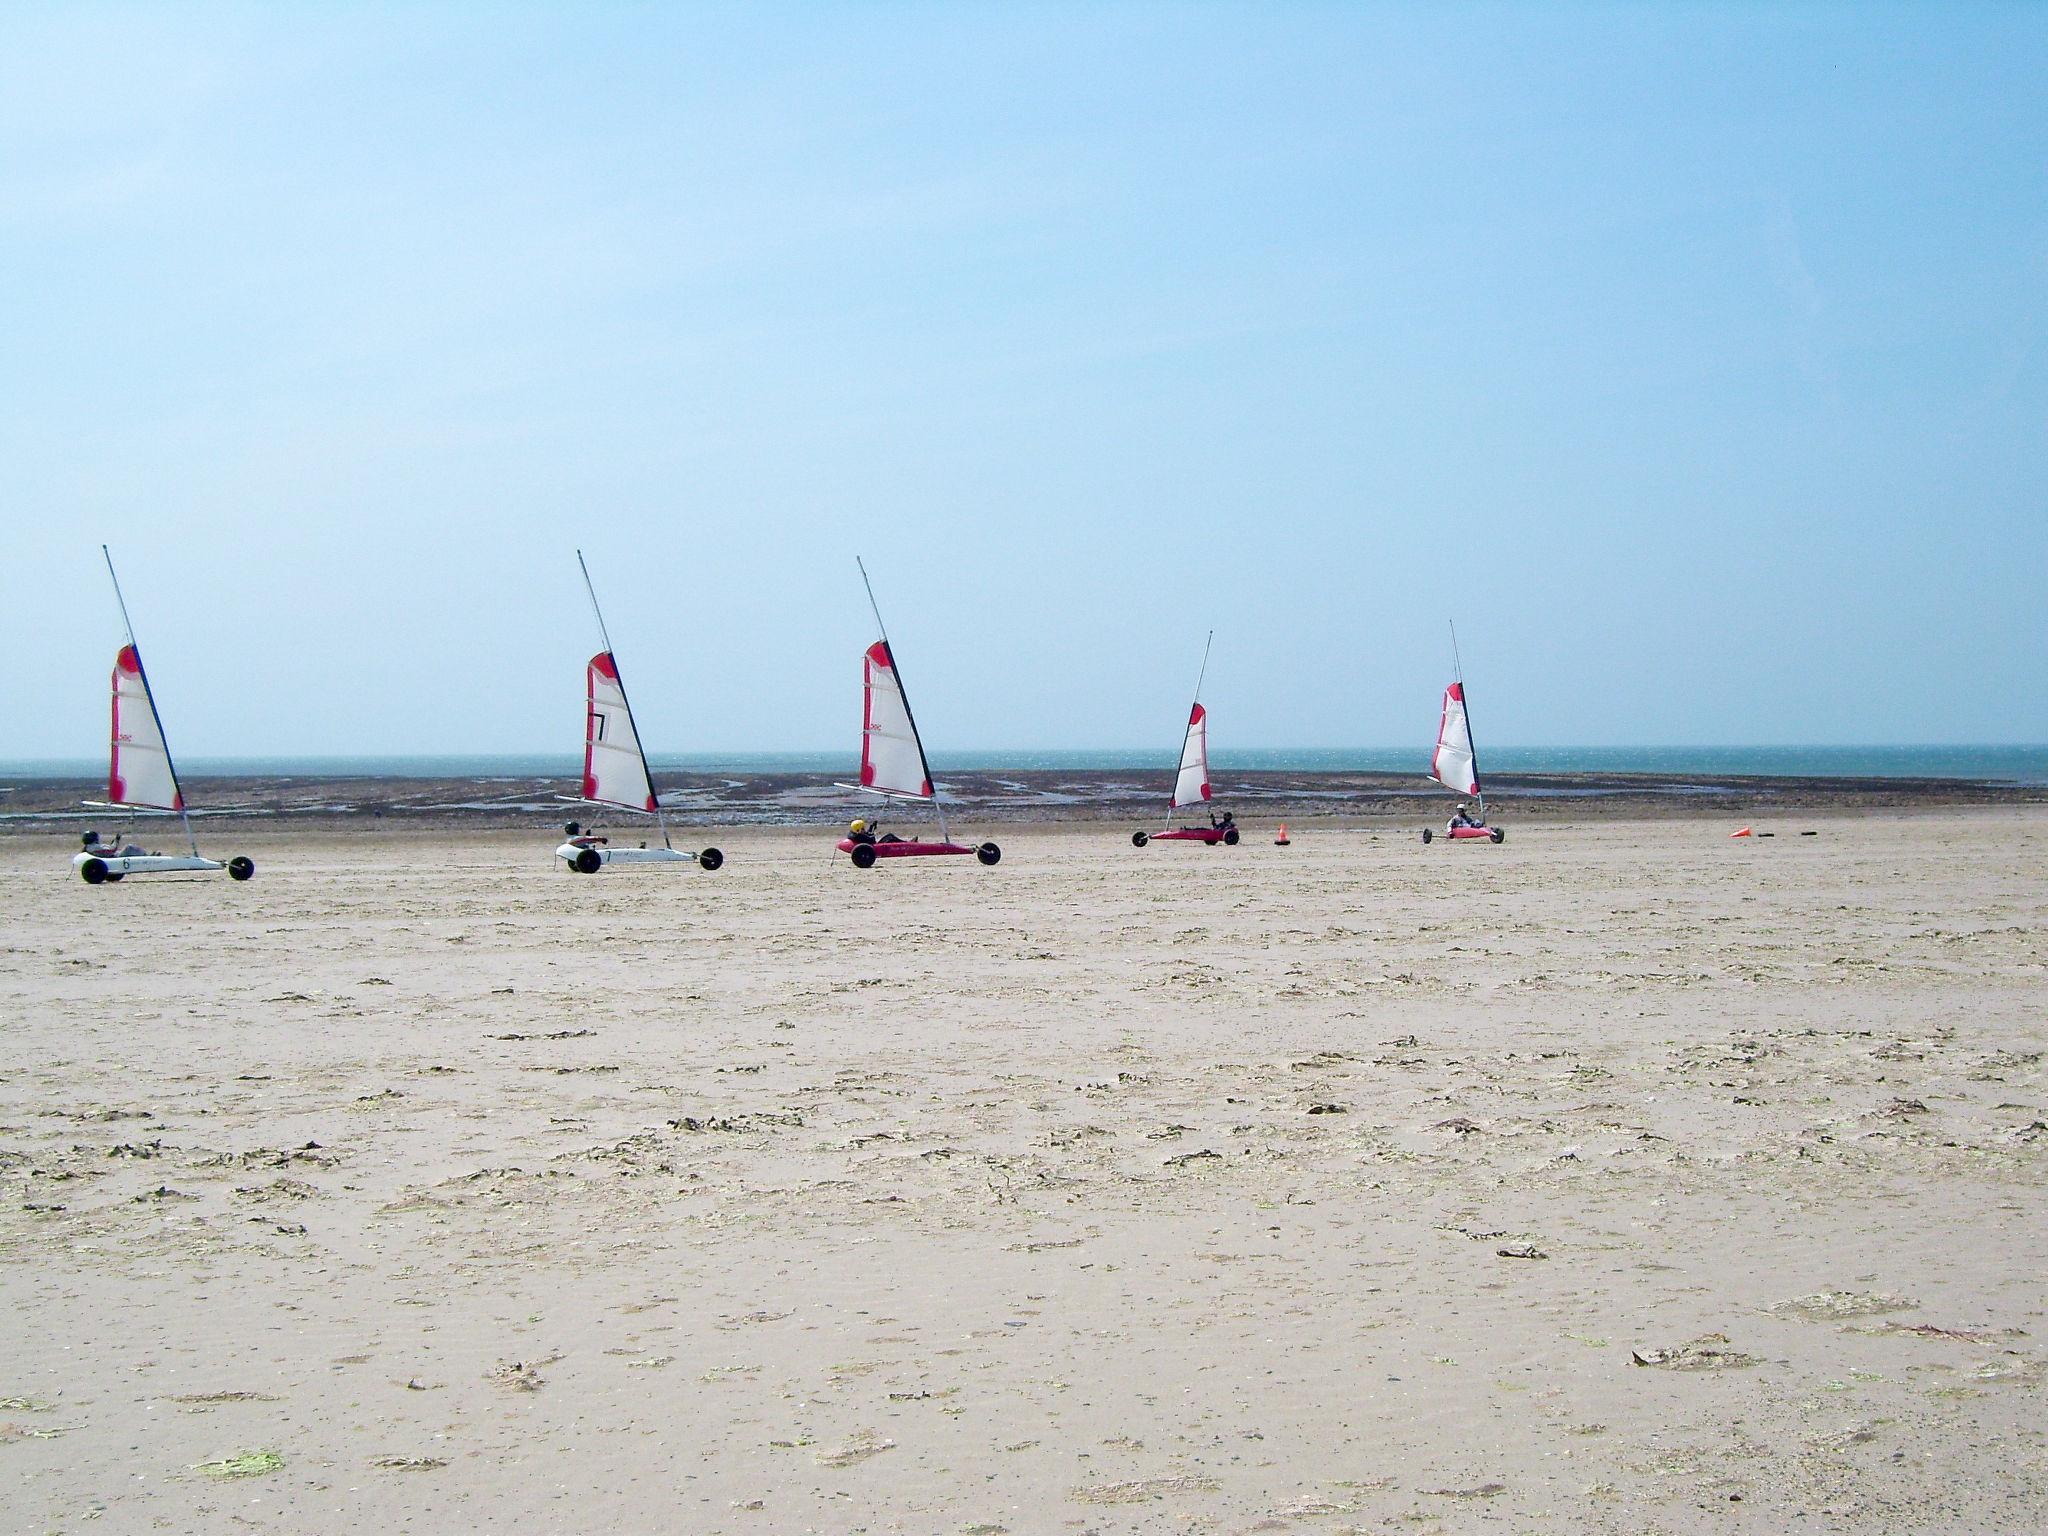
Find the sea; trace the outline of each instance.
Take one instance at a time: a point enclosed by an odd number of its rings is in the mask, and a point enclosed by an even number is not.
[[[1488,748],[1481,764],[1490,775],[1639,773],[1669,778],[1747,776],[1816,778],[1951,779],[2024,786],[2048,786],[2048,745],[1501,747]],[[423,778],[571,778],[581,772],[581,754],[536,754],[191,758],[179,762],[184,777]],[[1220,748],[1211,755],[1211,770],[1424,775],[1429,757],[1412,748]],[[1017,749],[932,754],[934,774],[1017,771],[1170,771],[1175,754],[1156,750],[1079,749],[1050,751]],[[850,777],[855,767],[845,752],[651,753],[651,767],[669,772],[815,775],[825,780]],[[95,778],[105,772],[105,758],[0,758],[0,779]]]

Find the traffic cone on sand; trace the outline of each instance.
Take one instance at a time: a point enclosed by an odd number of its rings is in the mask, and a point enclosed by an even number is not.
[[[1276,846],[1290,846],[1290,840],[1286,824],[1282,823],[1278,830],[1278,834],[1274,841]]]
[[[1754,836],[1753,830],[1750,826],[1746,826],[1728,835],[1732,838],[1746,838]]]

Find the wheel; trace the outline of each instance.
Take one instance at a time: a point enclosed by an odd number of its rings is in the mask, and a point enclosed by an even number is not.
[[[985,842],[976,849],[976,856],[980,862],[986,866],[992,866],[999,862],[1001,855],[1000,847],[993,842]]]
[[[861,843],[855,845],[850,851],[850,858],[854,867],[861,869],[871,868],[877,860],[876,848],[871,844]]]
[[[114,872],[110,870],[105,877],[108,883],[112,883],[119,882],[125,878],[125,872]]]
[[[700,868],[707,871],[717,871],[722,865],[725,858],[719,849],[712,847],[701,850],[697,856],[697,862]]]
[[[253,877],[255,866],[252,860],[246,856],[235,856],[228,861],[227,872],[234,881],[246,881]]]
[[[597,873],[602,868],[603,860],[597,850],[588,847],[579,849],[570,865],[575,871],[588,875]]]
[[[1143,831],[1137,831],[1132,834],[1131,841],[1135,848],[1145,848],[1150,840],[1149,834]]]
[[[1421,834],[1421,840],[1426,845],[1431,843],[1434,835],[1431,829],[1425,827]]]
[[[1235,826],[1225,831],[1222,840],[1225,845],[1234,846],[1240,842],[1240,832]]]
[[[1497,844],[1504,842],[1505,833],[1503,828],[1494,828],[1490,830],[1490,839],[1492,843]]]
[[[98,858],[90,858],[80,865],[80,877],[90,885],[97,885],[105,882],[109,876],[109,871],[104,861]]]
[[[575,821],[571,821],[565,824],[564,831],[566,836],[574,837],[580,834],[581,830],[580,824]]]

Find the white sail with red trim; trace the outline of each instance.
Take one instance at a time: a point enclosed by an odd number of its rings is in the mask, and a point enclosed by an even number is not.
[[[183,812],[185,805],[137,647],[131,643],[120,649],[112,675],[112,709],[108,802],[115,805]]]
[[[1211,796],[1206,750],[1207,723],[1205,707],[1198,702],[1192,706],[1171,804],[1172,809],[1208,801]]]
[[[934,793],[925,756],[887,640],[878,640],[864,652],[864,709],[860,787],[894,795],[930,799]]]
[[[1480,792],[1476,769],[1476,757],[1468,721],[1462,682],[1454,682],[1445,689],[1439,735],[1429,776],[1458,794],[1476,797]]]
[[[651,813],[657,808],[641,746],[613,653],[604,650],[591,658],[587,670],[586,752],[582,788],[583,799]]]

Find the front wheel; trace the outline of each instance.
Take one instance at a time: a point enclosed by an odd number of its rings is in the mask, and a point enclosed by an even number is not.
[[[875,847],[871,844],[856,844],[850,852],[850,859],[855,868],[870,869],[875,863],[877,858]]]
[[[110,873],[104,861],[96,857],[85,861],[80,867],[81,878],[90,885],[98,885],[107,881]]]
[[[1426,845],[1430,844],[1433,840],[1433,831],[1428,828],[1422,829],[1421,838],[1422,842]]]
[[[252,860],[246,856],[235,856],[228,861],[227,871],[232,879],[239,882],[250,880],[255,872],[255,866]]]
[[[597,850],[586,847],[579,850],[571,862],[571,866],[575,871],[588,875],[596,874],[602,866],[603,860]]]
[[[1149,834],[1142,830],[1133,833],[1131,838],[1132,846],[1136,848],[1145,848],[1149,842]]]
[[[999,862],[1001,855],[1001,849],[993,842],[985,842],[976,849],[976,856],[981,863],[986,866],[993,866]]]
[[[724,856],[719,849],[712,847],[700,851],[697,856],[697,862],[700,868],[707,871],[717,871],[724,863]]]
[[[1233,827],[1225,831],[1222,841],[1229,846],[1236,846],[1240,840],[1240,833],[1237,828]]]
[[[1491,842],[1497,845],[1504,842],[1505,832],[1503,828],[1494,828],[1490,830],[1490,838]]]

